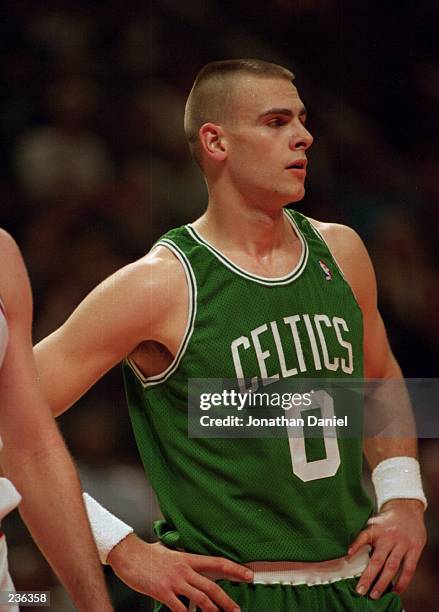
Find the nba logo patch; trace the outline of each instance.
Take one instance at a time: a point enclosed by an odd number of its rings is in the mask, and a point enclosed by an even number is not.
[[[325,263],[324,261],[320,260],[319,259],[319,264],[325,276],[325,278],[327,281],[331,281],[333,277],[333,275],[331,271]]]

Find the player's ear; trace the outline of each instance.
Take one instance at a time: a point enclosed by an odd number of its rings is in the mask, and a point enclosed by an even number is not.
[[[202,148],[207,156],[211,159],[218,161],[223,161],[227,154],[227,145],[223,129],[218,125],[211,123],[204,123],[199,130],[199,136]]]

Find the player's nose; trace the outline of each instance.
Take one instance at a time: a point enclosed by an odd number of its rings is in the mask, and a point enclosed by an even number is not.
[[[313,136],[301,122],[295,131],[293,133],[290,142],[290,148],[294,150],[306,150],[312,145],[313,141]]]

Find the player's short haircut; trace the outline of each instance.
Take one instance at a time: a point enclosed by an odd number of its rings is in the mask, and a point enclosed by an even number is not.
[[[201,144],[199,140],[199,129],[205,123],[209,122],[220,124],[227,120],[229,114],[231,93],[237,77],[243,75],[257,76],[264,78],[280,78],[292,82],[295,78],[293,73],[280,65],[256,59],[232,59],[212,62],[205,65],[198,74],[196,78],[186,103],[184,121],[184,127],[190,150],[196,162],[201,166]]]

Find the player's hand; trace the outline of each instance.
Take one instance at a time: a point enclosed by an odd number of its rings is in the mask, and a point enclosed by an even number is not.
[[[252,582],[252,572],[247,568],[224,558],[185,553],[172,550],[159,543],[150,544],[143,541],[134,534],[130,534],[111,550],[107,560],[118,577],[131,588],[164,603],[173,612],[184,612],[188,609],[177,597],[183,595],[205,612],[218,612],[222,609],[226,612],[238,612],[241,608],[212,580],[221,578],[234,581]]]
[[[377,600],[400,571],[393,590],[400,593],[408,586],[414,574],[419,559],[426,542],[426,531],[424,523],[424,507],[420,501],[409,499],[393,499],[384,504],[379,514],[368,521],[368,527],[360,533],[349,549],[349,556],[353,555],[363,546],[368,544],[372,546],[373,550],[372,556],[357,585],[356,590],[362,595],[368,592],[376,579],[370,597]]]

